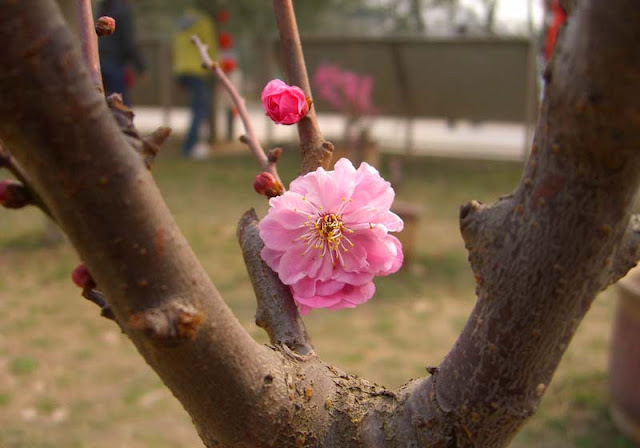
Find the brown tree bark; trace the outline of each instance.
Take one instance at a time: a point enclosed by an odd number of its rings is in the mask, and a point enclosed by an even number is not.
[[[625,273],[638,259],[638,225],[629,215],[630,204],[639,182],[640,154],[635,147],[640,139],[640,4],[635,0],[581,0],[569,21],[547,73],[548,85],[532,152],[518,190],[489,206],[472,201],[460,209],[461,230],[477,282],[478,302],[459,338],[439,368],[428,369],[431,375],[390,391],[324,364],[309,348],[304,327],[293,312],[290,331],[280,332],[288,323],[272,322],[272,338],[283,342],[272,348],[261,346],[248,336],[221,298],[177,228],[139,154],[132,150],[95,87],[53,0],[22,1],[0,0],[0,93],[0,138],[30,177],[33,186],[87,264],[121,326],[143,356],[188,411],[206,447],[355,447],[506,446],[537,406],[567,346],[596,294]],[[250,234],[253,219],[246,219],[238,231],[258,296],[277,290],[278,284],[263,271],[255,257],[259,245]]]

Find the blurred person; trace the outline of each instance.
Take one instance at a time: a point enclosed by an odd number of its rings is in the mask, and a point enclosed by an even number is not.
[[[125,104],[130,105],[129,89],[133,84],[135,78],[134,70],[138,76],[142,76],[146,69],[144,60],[137,46],[135,38],[135,24],[133,8],[128,0],[102,0],[97,9],[97,16],[111,16],[115,21],[116,25],[114,33],[110,36],[99,37],[98,42],[102,77],[106,96],[112,93],[121,93]]]
[[[200,158],[208,156],[208,146],[205,142],[199,143],[200,130],[203,124],[207,123],[211,117],[213,81],[209,70],[202,67],[202,61],[197,48],[191,41],[192,35],[197,35],[208,48],[210,56],[214,61],[218,59],[218,49],[215,26],[210,12],[201,6],[196,8],[188,8],[178,20],[177,29],[173,38],[173,72],[177,82],[189,93],[191,110],[191,122],[182,146],[182,156],[187,157]]]

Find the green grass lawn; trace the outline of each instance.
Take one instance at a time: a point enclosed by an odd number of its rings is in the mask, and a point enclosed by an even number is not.
[[[0,212],[0,447],[201,447],[187,415],[113,323],[99,317],[98,308],[84,300],[68,278],[78,259],[70,244],[49,245],[43,240],[44,219],[36,210]],[[399,200],[420,206],[422,212],[413,261],[395,276],[377,279],[377,297],[359,308],[335,312],[319,310],[305,318],[318,353],[331,364],[392,387],[425,374],[424,366],[437,365],[453,343],[475,301],[473,280],[458,229],[458,207],[471,198],[487,202],[512,191],[519,181],[521,166],[513,163],[412,158],[404,160],[404,180],[398,192]],[[258,171],[256,162],[246,153],[217,156],[201,162],[179,159],[173,142],[154,167],[154,175],[183,232],[228,303],[249,333],[263,343],[267,337],[253,324],[254,300],[235,238],[236,219],[247,209],[254,206],[262,216],[268,207],[265,200],[253,192],[252,181]],[[518,447],[632,447],[612,426],[608,410],[606,361],[615,292],[609,290],[596,300],[570,347],[539,410],[511,446]],[[296,175],[299,159],[295,151],[287,150],[279,166],[281,177],[288,181]]]

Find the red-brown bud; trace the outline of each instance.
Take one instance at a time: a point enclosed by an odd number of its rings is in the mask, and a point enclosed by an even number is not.
[[[96,285],[88,269],[84,263],[81,263],[74,269],[71,275],[72,280],[78,287],[83,288],[94,288]]]
[[[33,203],[31,194],[29,192],[22,184],[11,180],[0,181],[0,204],[6,208],[17,209]]]
[[[269,150],[268,155],[268,159],[269,163],[274,164],[278,162],[281,156],[283,151],[281,147],[276,147]]]
[[[111,17],[107,16],[103,16],[98,18],[95,25],[96,34],[100,37],[109,36],[113,34],[115,30],[115,20]]]
[[[284,193],[284,186],[271,174],[267,172],[262,172],[256,176],[253,186],[255,191],[259,194],[265,195],[270,198],[273,197],[278,196]]]

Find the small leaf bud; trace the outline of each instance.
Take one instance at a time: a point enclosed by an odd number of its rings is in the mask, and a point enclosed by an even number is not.
[[[33,203],[31,194],[29,192],[22,184],[11,180],[0,181],[0,204],[6,208],[17,209]]]
[[[115,20],[111,17],[107,16],[103,16],[98,18],[95,25],[96,34],[100,37],[109,36],[113,34],[115,30]]]
[[[71,275],[72,280],[78,287],[83,288],[94,288],[96,285],[88,269],[84,263],[81,263],[74,269]]]

